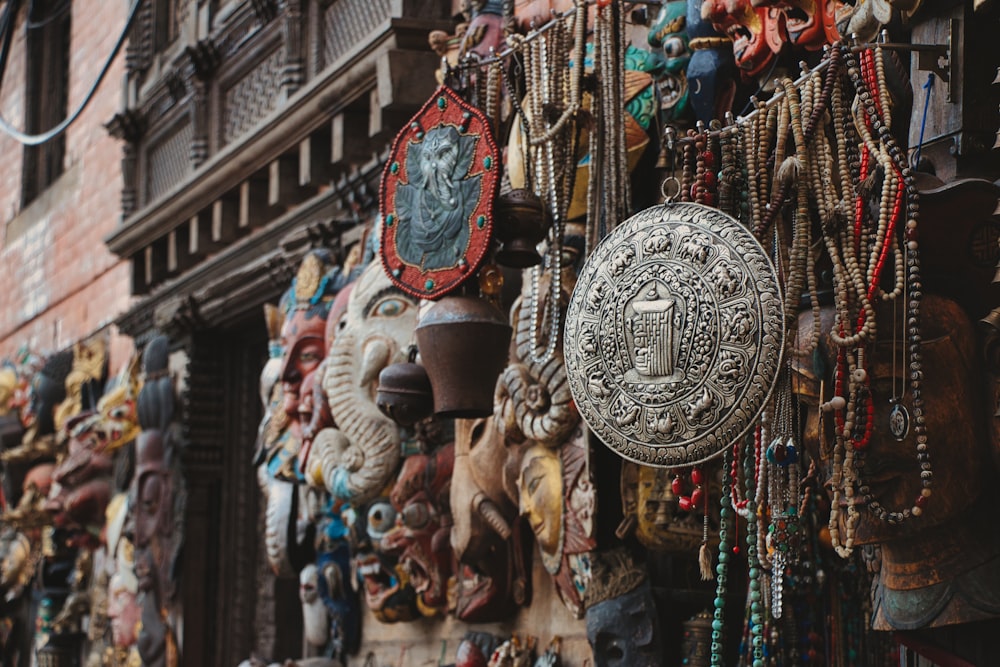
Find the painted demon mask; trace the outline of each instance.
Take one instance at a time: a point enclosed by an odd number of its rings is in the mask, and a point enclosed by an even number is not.
[[[449,489],[454,461],[454,444],[449,444],[429,455],[413,455],[406,459],[389,498],[396,513],[395,526],[386,533],[381,541],[383,551],[399,557],[399,568],[407,573],[417,596],[418,607],[423,615],[430,616],[445,612],[447,605],[448,582],[453,572],[453,555],[450,542],[451,519],[449,501]]]
[[[93,413],[86,413],[71,420],[66,426],[70,433],[67,455],[54,470],[53,479],[55,483],[44,508],[53,514],[57,525],[70,525],[97,530],[103,522],[106,508],[111,497],[111,474],[113,466],[111,453],[95,428],[100,420],[100,416]]]
[[[753,7],[750,0],[706,0],[702,8],[703,15],[722,33],[732,38],[735,63],[745,79],[752,79],[765,73],[767,68],[772,64],[782,44],[783,25],[775,25],[775,19],[783,21],[783,17],[770,15],[766,7]]]
[[[777,13],[783,14],[784,24],[788,40],[793,47],[813,51],[822,49],[825,45],[837,41],[839,36],[836,30],[835,20],[836,0],[752,0],[754,7],[767,7],[772,21],[778,21]]]
[[[378,621],[385,623],[406,622],[421,617],[417,605],[416,593],[407,573],[398,567],[398,558],[381,550],[381,543],[386,534],[395,527],[396,513],[388,497],[379,497],[359,507],[357,512],[348,512],[353,567],[367,605]]]
[[[656,81],[660,96],[661,111],[667,121],[682,117],[687,110],[689,94],[686,70],[691,57],[687,27],[687,0],[674,0],[664,3],[650,27],[647,39],[650,46],[658,50],[664,64],[662,73]]]

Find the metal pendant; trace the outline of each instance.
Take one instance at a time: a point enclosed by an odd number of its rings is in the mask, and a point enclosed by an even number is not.
[[[899,399],[892,399],[893,406],[890,412],[889,419],[889,424],[890,432],[896,440],[902,442],[906,437],[909,431],[909,416],[907,410],[902,404]]]
[[[718,454],[746,432],[759,413],[776,380],[784,342],[784,311],[777,275],[766,253],[747,228],[725,213],[697,204],[686,203],[652,207],[623,222],[595,249],[581,273],[567,309],[564,351],[569,386],[582,417],[602,441],[624,458],[647,465],[668,467],[693,464]]]

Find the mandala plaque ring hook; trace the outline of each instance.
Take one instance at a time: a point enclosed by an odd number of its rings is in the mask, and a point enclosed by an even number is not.
[[[673,203],[676,197],[680,195],[681,189],[681,185],[679,179],[675,176],[672,175],[663,181],[660,188],[664,203]]]

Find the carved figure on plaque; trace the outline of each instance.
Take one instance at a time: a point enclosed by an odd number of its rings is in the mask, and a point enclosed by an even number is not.
[[[605,444],[633,462],[666,467],[694,464],[718,454],[748,429],[773,385],[783,348],[783,307],[777,276],[765,251],[745,227],[720,211],[696,204],[676,204],[645,209],[620,225],[595,249],[582,270],[567,310],[564,351],[568,384],[579,413]],[[612,259],[634,253],[635,259],[619,272]],[[752,283],[743,276],[756,276]]]

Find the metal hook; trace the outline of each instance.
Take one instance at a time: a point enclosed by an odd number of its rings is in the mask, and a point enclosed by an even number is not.
[[[673,203],[676,197],[680,195],[681,191],[681,184],[679,180],[676,176],[671,175],[662,182],[661,187],[661,194],[663,197],[664,203],[668,204]]]

